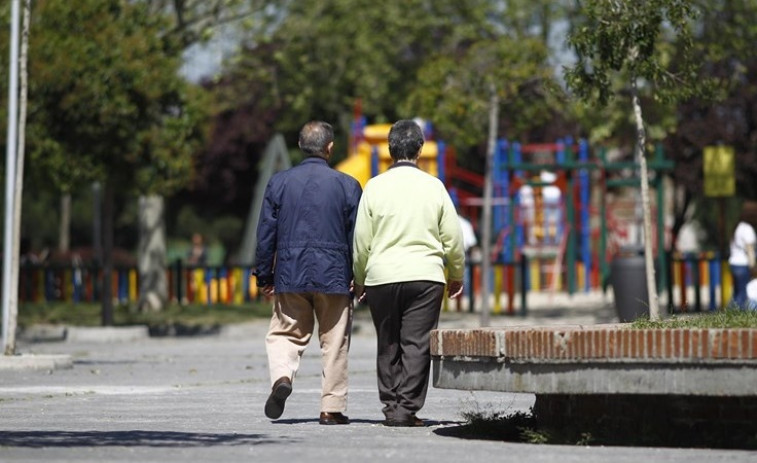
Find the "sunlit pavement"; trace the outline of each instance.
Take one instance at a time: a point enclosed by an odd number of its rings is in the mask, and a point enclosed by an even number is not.
[[[320,365],[317,344],[313,340],[306,353],[282,418],[271,423],[263,414],[263,405],[270,389],[264,349],[265,320],[226,328],[216,336],[156,338],[123,342],[71,341],[19,344],[22,355],[70,355],[74,366],[69,369],[37,369],[0,371],[0,462],[132,461],[137,462],[233,461],[280,462],[319,461],[339,462],[412,460],[421,462],[442,461],[620,462],[658,461],[673,462],[756,461],[756,452],[716,450],[528,445],[452,437],[463,421],[462,413],[529,411],[534,401],[534,395],[430,389],[425,407],[418,415],[428,421],[425,428],[391,428],[380,425],[382,419],[375,381],[375,337],[366,313],[358,310],[350,354],[350,390],[348,414],[353,423],[346,426],[319,426]],[[542,315],[494,317],[494,323],[543,323],[555,317],[556,312],[544,309]],[[478,314],[443,313],[441,326],[475,326],[480,319]],[[602,322],[607,308],[597,304],[595,319]],[[563,314],[563,324],[572,321]]]

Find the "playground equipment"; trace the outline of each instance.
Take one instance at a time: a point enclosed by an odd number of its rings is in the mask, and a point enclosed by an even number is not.
[[[495,202],[493,213],[493,226],[497,239],[494,258],[500,263],[503,274],[493,276],[495,290],[499,281],[508,295],[508,310],[513,311],[513,294],[521,287],[521,307],[526,305],[525,293],[529,290],[563,290],[571,294],[583,290],[606,288],[610,274],[609,262],[622,244],[629,244],[624,222],[606,198],[610,187],[639,188],[638,165],[633,162],[608,162],[605,149],[600,149],[592,160],[588,144],[584,139],[576,142],[567,137],[554,143],[525,145],[500,139],[496,147],[493,177]],[[673,163],[665,158],[659,146],[648,166],[651,174],[650,185],[656,193],[656,220],[653,245],[656,250],[658,288],[666,288],[668,279],[667,258],[664,248],[664,173],[672,169]],[[626,172],[624,176],[613,175],[622,171]]]
[[[349,174],[358,180],[363,188],[369,179],[387,170],[393,162],[389,153],[387,138],[392,124],[382,124],[366,125],[362,118],[353,125],[350,146],[350,153],[346,159],[335,166],[336,170]],[[446,148],[443,142],[434,140],[428,136],[432,133],[430,124],[425,124],[424,131],[427,138],[422,149],[418,162],[418,166],[429,174],[443,178],[444,174],[443,170],[446,157]]]

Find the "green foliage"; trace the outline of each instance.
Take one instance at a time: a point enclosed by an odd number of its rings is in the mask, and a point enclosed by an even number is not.
[[[197,126],[203,117],[201,101],[193,94],[194,107],[188,104],[190,97],[188,86],[178,75],[181,49],[178,42],[165,37],[163,33],[167,26],[163,16],[150,14],[144,5],[114,0],[103,1],[89,0],[73,3],[60,0],[49,0],[35,5],[32,14],[29,63],[30,85],[28,147],[29,165],[40,183],[68,192],[95,179],[112,181],[121,189],[135,187],[142,192],[172,193],[188,182],[191,166],[190,157],[202,138]]]
[[[485,139],[488,128],[488,108],[491,88],[495,88],[501,102],[519,115],[508,128],[512,137],[516,137],[526,130],[546,121],[547,114],[544,95],[548,93],[546,87],[552,79],[552,72],[546,61],[547,50],[544,44],[536,39],[517,39],[504,36],[495,39],[478,41],[455,57],[443,53],[427,61],[419,71],[416,85],[402,107],[406,113],[414,110],[421,116],[433,121],[440,131],[459,147],[475,145]]]
[[[567,41],[577,54],[577,62],[574,66],[566,68],[564,74],[567,85],[584,101],[596,101],[604,106],[617,91],[612,84],[614,74],[622,73],[628,82],[641,78],[641,86],[652,85],[654,98],[662,102],[672,102],[707,93],[711,88],[711,82],[700,78],[698,71],[700,64],[690,58],[693,47],[692,30],[692,21],[699,15],[692,2],[684,0],[653,0],[642,2],[625,2],[614,0],[587,0],[580,3],[580,14]],[[673,56],[677,54],[677,60],[673,63]]]
[[[363,113],[373,122],[390,122],[402,117],[426,116],[437,126],[455,129],[466,114],[478,117],[479,99],[476,78],[494,80],[497,76],[518,77],[516,82],[503,81],[502,92],[508,95],[527,81],[519,76],[532,70],[531,63],[546,57],[546,48],[528,41],[523,50],[513,40],[498,42],[509,24],[504,20],[512,17],[499,10],[499,6],[484,0],[455,1],[451,0],[390,2],[375,3],[364,0],[305,0],[289,4],[279,24],[266,37],[250,34],[247,49],[236,60],[230,75],[239,82],[236,90],[226,94],[226,101],[233,103],[253,91],[270,107],[278,108],[277,130],[294,134],[304,121],[315,117],[332,121],[347,130],[355,101],[360,100]],[[466,76],[459,76],[450,90],[463,94],[445,94],[451,100],[438,110],[434,106],[444,90],[433,87],[449,73],[465,66],[474,66]],[[472,122],[454,131],[466,138],[455,142],[459,146],[471,141],[481,143],[480,130],[468,134],[464,129],[478,126]],[[506,59],[499,68],[526,66],[522,69],[497,72],[496,59]],[[543,75],[541,71],[530,74],[529,79],[537,80]],[[466,65],[456,65],[457,60],[463,60]],[[520,18],[521,23],[531,23],[528,19]]]

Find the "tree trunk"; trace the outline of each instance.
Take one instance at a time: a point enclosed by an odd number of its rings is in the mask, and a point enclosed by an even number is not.
[[[68,191],[61,195],[60,202],[60,212],[59,237],[58,250],[62,253],[67,253],[70,248],[70,233],[71,211],[71,195]]]
[[[113,264],[114,221],[114,194],[112,182],[106,181],[104,190],[103,207],[103,267],[102,290],[101,294],[102,298],[102,326],[113,326],[113,301],[112,286]]]
[[[153,195],[139,197],[139,229],[140,233],[138,259],[140,290],[139,311],[157,311],[162,310],[168,298],[167,292],[166,265],[166,244],[164,220],[164,200],[162,196]]]
[[[645,153],[646,134],[643,122],[642,111],[638,95],[637,81],[634,76],[631,81],[632,91],[632,99],[637,131],[637,140],[636,155],[639,161],[640,168],[641,191],[643,212],[644,234],[644,239],[646,276],[649,299],[649,308],[650,320],[656,321],[660,319],[659,304],[655,279],[654,260],[652,245],[651,214],[648,175]],[[662,247],[662,243],[658,243],[658,248]],[[658,224],[658,226],[664,226],[664,224]],[[661,253],[661,248],[657,250]]]
[[[489,131],[486,158],[482,223],[482,247],[481,310],[480,324],[483,328],[489,325],[489,300],[490,292],[488,275],[491,267],[491,241],[492,219],[493,173],[494,158],[497,140],[499,99],[494,86],[490,89],[489,118]]]

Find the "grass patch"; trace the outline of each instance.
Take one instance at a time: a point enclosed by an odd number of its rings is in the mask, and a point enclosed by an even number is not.
[[[485,412],[477,411],[464,412],[461,414],[466,423],[461,431],[464,437],[491,440],[501,440],[513,442],[536,443],[547,443],[549,436],[538,431],[536,420],[532,414],[523,412],[517,412],[510,414],[490,410]]]
[[[195,304],[182,305],[178,304],[170,304],[159,312],[138,312],[134,307],[126,305],[114,305],[113,314],[114,326],[135,325],[162,326],[177,324],[186,326],[219,325],[249,322],[256,319],[271,317],[271,303],[266,301],[255,301],[245,305]],[[37,324],[44,324],[82,326],[100,326],[102,322],[102,308],[100,304],[90,303],[24,303],[18,307],[18,326],[23,328]]]
[[[630,328],[639,329],[682,328],[701,328],[705,329],[718,328],[757,328],[757,311],[751,311],[733,310],[729,310],[681,315],[674,315],[668,318],[657,321],[652,321],[645,317],[636,320],[630,324]]]

